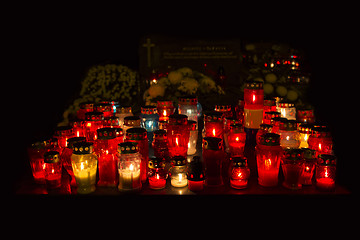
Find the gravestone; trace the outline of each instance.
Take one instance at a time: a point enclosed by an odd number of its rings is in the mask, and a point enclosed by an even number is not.
[[[211,77],[216,81],[218,81],[219,74],[225,74],[226,78],[225,83],[225,88],[230,88],[233,86],[239,87],[243,83],[241,77],[242,53],[241,54],[242,42],[240,39],[213,39],[207,38],[201,39],[172,37],[159,35],[149,35],[143,37],[139,45],[140,69],[140,73],[144,89],[148,87],[148,80],[156,73],[165,75],[169,72],[184,67],[188,67]]]

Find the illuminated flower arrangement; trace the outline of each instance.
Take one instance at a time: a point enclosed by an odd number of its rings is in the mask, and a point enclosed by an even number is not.
[[[163,77],[159,79],[157,83],[150,86],[144,93],[143,98],[147,105],[155,105],[158,100],[171,100],[176,103],[178,102],[178,97],[185,95],[194,95],[201,99],[202,96],[218,94],[216,95],[224,95],[225,93],[223,89],[218,85],[217,85],[213,79],[201,73],[186,67],[169,72],[168,77]]]
[[[80,97],[74,100],[72,104],[63,112],[63,121],[57,125],[68,125],[69,121],[75,117],[81,103],[88,102],[113,101],[118,101],[121,103],[128,104],[134,102],[134,101],[139,93],[138,73],[123,65],[109,64],[105,65],[98,65],[94,66],[89,69],[85,78],[81,83]]]

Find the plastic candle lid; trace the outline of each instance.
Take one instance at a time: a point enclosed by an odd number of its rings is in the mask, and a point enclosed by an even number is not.
[[[134,153],[138,152],[138,143],[136,142],[123,142],[118,145],[119,147],[119,149],[122,155],[123,154]]]
[[[260,144],[262,145],[271,146],[279,146],[280,144],[280,135],[273,133],[267,133],[263,135],[262,135],[260,140]]]

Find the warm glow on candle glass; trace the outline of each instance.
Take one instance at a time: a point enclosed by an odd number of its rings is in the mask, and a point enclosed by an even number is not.
[[[265,169],[270,169],[271,163],[271,159],[266,159],[264,165],[265,163]]]

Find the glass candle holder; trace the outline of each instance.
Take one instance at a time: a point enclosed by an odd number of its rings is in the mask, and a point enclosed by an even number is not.
[[[104,114],[101,112],[89,112],[85,114],[85,122],[84,126],[85,130],[85,134],[86,140],[90,142],[94,142],[97,138],[97,129],[102,128],[103,126]]]
[[[311,134],[308,139],[308,144],[310,149],[312,149],[316,151],[316,157],[320,154],[331,154],[332,152],[333,143],[330,131],[327,127],[323,126],[314,126],[312,129]]]
[[[124,121],[123,130],[126,134],[126,130],[130,128],[137,127],[141,127],[141,120],[139,116],[128,116],[124,118]]]
[[[113,105],[108,102],[99,102],[94,104],[94,112],[102,112],[104,116],[104,118],[108,118],[114,116]]]
[[[261,186],[268,187],[277,186],[278,182],[278,177],[280,161],[283,151],[280,145],[280,135],[272,133],[267,133],[261,137],[260,143],[255,147],[257,163],[258,177],[258,182]]]
[[[297,130],[297,124],[295,120],[288,120],[280,123],[280,128],[279,132],[280,136],[280,146],[283,148],[298,148],[300,145],[300,135]]]
[[[148,168],[149,166],[148,180],[149,178],[149,188],[152,189],[161,189],[165,188],[166,184],[166,180],[168,176],[168,174],[166,170],[165,169],[165,163],[164,159],[156,158],[157,157],[153,158],[150,158]]]
[[[230,132],[228,136],[229,150],[231,156],[239,155],[243,155],[246,139],[246,133],[245,133],[241,124],[235,124],[230,126]]]
[[[135,128],[131,128],[126,131],[126,141],[131,142],[137,142],[140,155],[141,155],[141,180],[143,183],[146,182],[148,169],[149,149],[149,145],[147,137],[147,133],[146,129],[139,127],[133,127]]]
[[[44,167],[45,177],[47,188],[52,189],[61,187],[61,181],[62,167],[60,159],[60,155],[59,152],[55,151],[49,151],[44,153]]]
[[[302,174],[302,182],[301,180],[302,185],[312,185],[312,180],[316,164],[317,159],[315,157],[315,151],[311,149],[307,148],[302,148],[302,149],[304,152],[304,166]]]
[[[118,164],[119,180],[118,190],[123,191],[137,191],[141,189],[142,185],[141,176],[140,177],[141,169],[141,156],[139,152],[138,145],[136,142],[125,142],[119,144],[119,148],[120,156]]]
[[[313,125],[305,123],[301,123],[299,124],[298,125],[298,129],[300,141],[300,145],[299,148],[307,148],[309,147],[308,142],[309,136],[310,136]]]
[[[44,160],[44,154],[46,151],[46,144],[47,144],[46,140],[42,140],[44,141],[38,141],[34,143],[31,144],[27,149],[29,159],[33,177],[35,182],[39,184],[45,184]]]
[[[197,123],[194,121],[191,120],[189,121],[188,122],[190,132],[188,146],[187,155],[192,155],[196,153],[196,149],[198,136],[198,132],[197,127],[196,129]]]
[[[281,162],[282,170],[284,175],[284,179],[283,186],[289,189],[295,190],[303,188],[302,187],[302,183],[301,185],[302,178],[301,178],[304,166],[303,150],[301,149],[286,149],[284,155],[281,160]]]
[[[316,166],[316,172],[315,176],[316,182],[316,187],[321,191],[333,191],[335,188],[336,166],[336,157],[332,155],[326,154],[321,154],[318,156],[318,160]]]
[[[189,190],[197,192],[203,190],[205,175],[204,173],[202,164],[199,156],[194,156],[192,161],[190,163],[188,169],[188,186]]]
[[[85,102],[80,104],[80,108],[77,112],[77,118],[81,120],[85,120],[85,115],[87,112],[91,112],[93,111],[93,107],[94,103],[92,102]]]
[[[188,120],[192,120],[198,122],[198,106],[197,108],[198,101],[197,97],[180,97],[179,99],[178,110],[179,114],[182,114],[187,116],[188,118]]]
[[[222,170],[222,163],[225,158],[225,153],[223,150],[223,142],[221,138],[213,137],[204,137],[203,140],[203,146],[202,151],[203,155],[203,159],[205,166],[205,172],[206,176],[205,183],[208,186],[219,186],[223,185]]]
[[[169,151],[170,157],[178,156],[182,156],[186,158],[187,154],[189,139],[190,135],[190,131],[188,123],[188,118],[186,115],[180,114],[174,114],[169,117],[169,123],[167,126],[167,132]]]
[[[156,130],[158,130],[159,116],[157,113],[157,108],[154,106],[143,106],[145,107],[141,107],[141,113],[140,117],[141,121],[141,127],[145,128],[147,132],[149,142],[151,143],[153,139],[153,132]]]
[[[172,101],[157,101],[157,111],[159,115],[159,121],[167,121],[169,120],[169,116],[173,114],[175,110],[175,108]]]
[[[74,137],[85,137],[84,124],[84,122],[85,121],[77,119],[79,120],[72,121],[70,124],[73,129],[73,133]]]
[[[204,122],[203,137],[212,137],[223,138],[224,130],[224,118],[222,113],[220,112],[211,111],[211,112],[204,113]]]
[[[296,109],[294,104],[293,103],[281,102],[278,105],[277,111],[281,113],[281,117],[286,118],[289,120],[296,120]]]
[[[186,157],[180,156],[176,156],[172,158],[171,163],[172,167],[170,169],[171,186],[176,187],[183,187],[187,186],[188,182],[187,176]]]
[[[58,144],[61,149],[60,153],[67,145],[67,139],[72,138],[70,137],[75,137],[74,133],[73,135],[73,128],[70,126],[59,126],[61,127],[57,127],[53,136],[53,137],[58,139]]]
[[[99,179],[97,185],[100,186],[117,186],[118,176],[117,164],[118,156],[117,158],[118,142],[116,139],[116,133],[115,128],[99,128],[97,132],[98,137],[94,145],[94,150],[98,157],[98,173]]]
[[[124,125],[124,118],[129,116],[133,116],[132,109],[130,106],[122,106],[124,107],[120,107],[116,108],[116,111],[115,116],[118,117],[119,121],[119,125],[122,129]]]
[[[61,157],[61,161],[63,166],[67,172],[71,177],[71,180],[70,185],[72,186],[76,186],[75,176],[74,175],[72,167],[71,158],[71,157],[73,153],[73,147],[74,143],[81,142],[85,142],[87,138],[83,137],[72,137],[67,140],[67,146],[62,152],[60,156]]]
[[[224,128],[224,133],[223,137],[224,143],[225,152],[230,153],[230,151],[228,139],[230,131],[231,125],[240,124],[241,124],[239,120],[234,117],[227,117],[226,119],[225,117]]]
[[[169,154],[168,145],[167,134],[165,130],[156,130],[154,133],[154,139],[152,143],[152,145],[154,152],[154,156],[157,158],[167,161],[169,160]]]
[[[230,158],[229,174],[230,178],[230,186],[233,188],[238,189],[242,189],[246,188],[248,184],[248,180],[250,176],[250,170],[247,165],[247,160],[245,157],[239,156],[235,156]]]
[[[273,125],[272,132],[273,133],[279,134],[280,126],[281,122],[285,122],[284,121],[286,122],[287,120],[286,118],[278,117],[273,117],[271,120],[271,125]]]
[[[252,82],[247,82],[245,83],[244,94],[244,98],[245,104],[244,109],[263,109],[264,101],[264,97],[263,84],[262,82],[250,81]]]
[[[315,123],[315,119],[314,110],[312,109],[298,109],[297,111],[296,118],[298,122],[303,123],[313,124]]]
[[[97,163],[98,162],[97,157],[93,151],[93,142],[77,142],[79,143],[74,143],[73,148],[73,154],[71,155],[71,159],[73,171],[75,178],[77,186],[77,192],[81,194],[87,194],[95,191],[96,187],[95,186],[96,181]]]
[[[261,124],[259,129],[256,135],[256,144],[260,144],[261,137],[265,134],[267,133],[271,133],[272,131],[273,126],[269,124]]]

